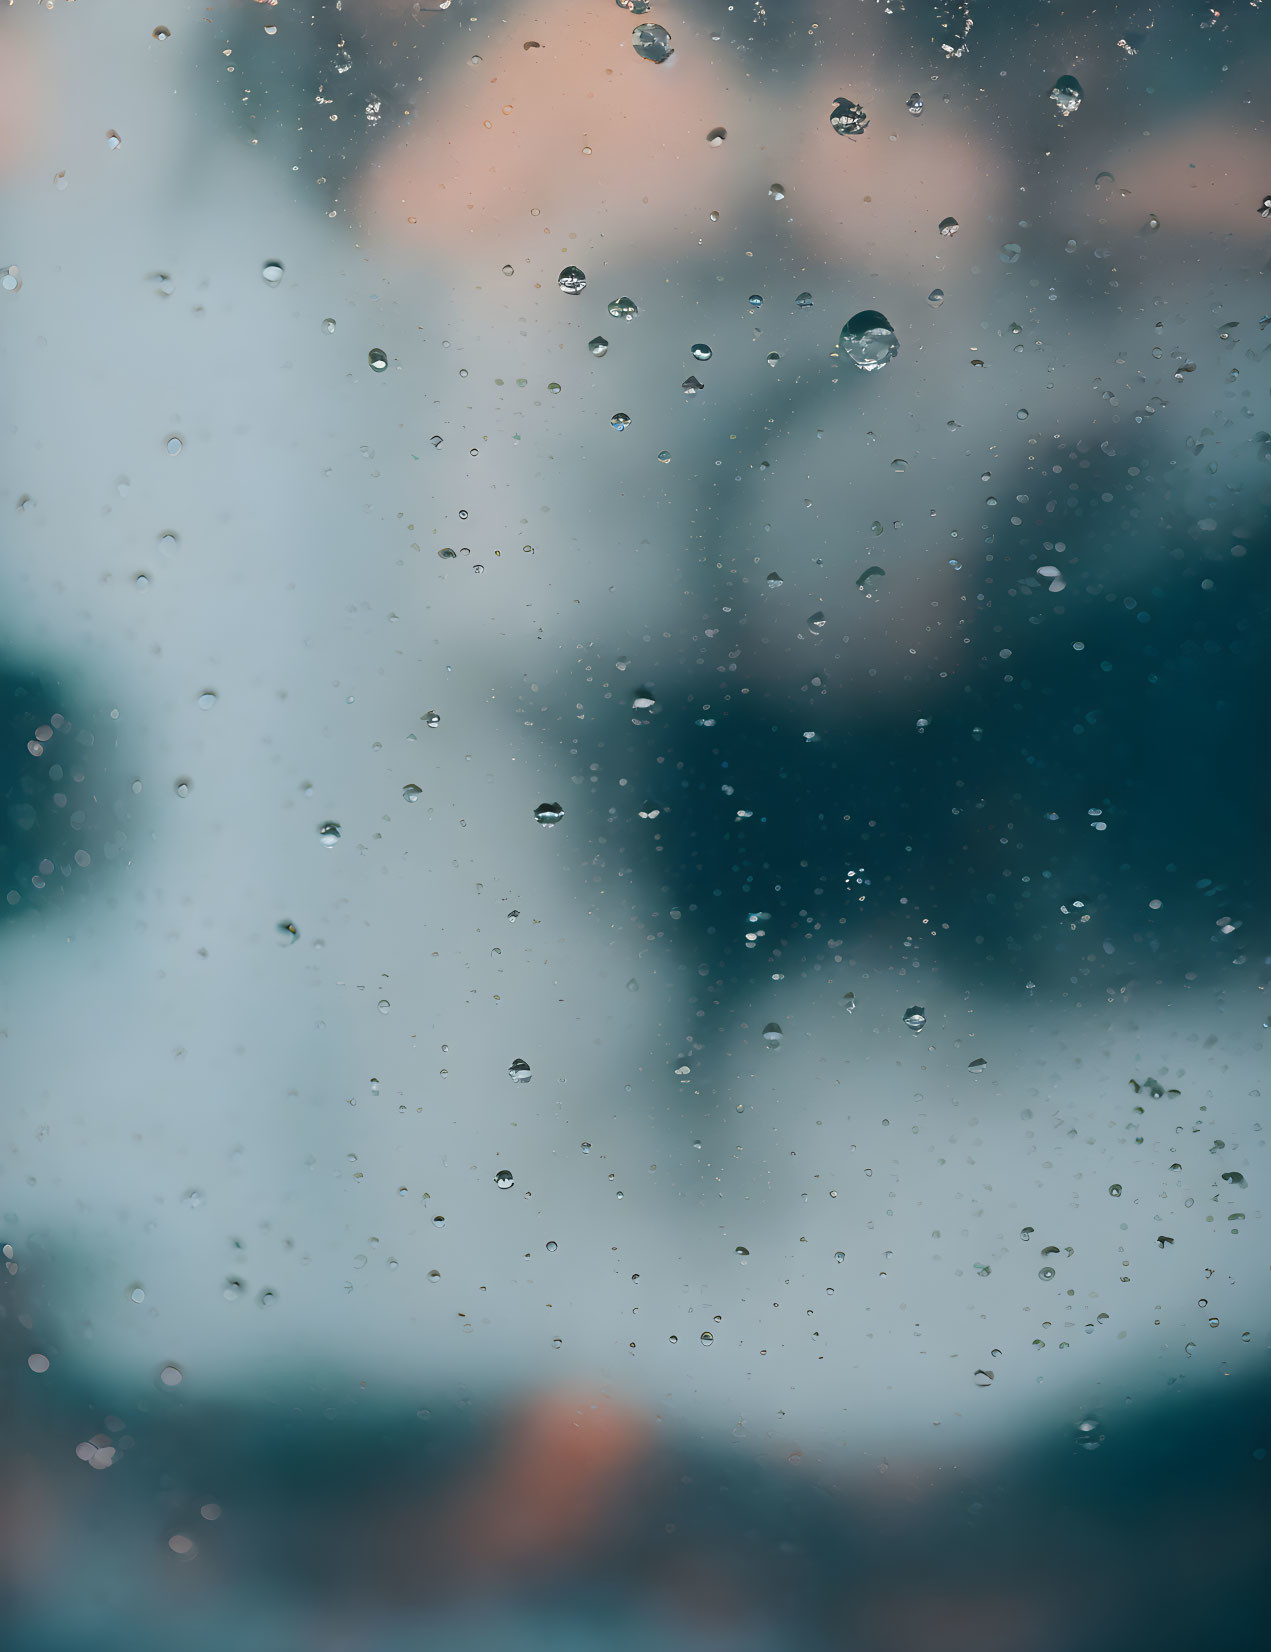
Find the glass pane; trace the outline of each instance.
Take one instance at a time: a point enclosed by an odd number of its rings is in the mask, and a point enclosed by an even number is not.
[[[18,1648],[399,1648],[433,1632],[462,1647],[1179,1645],[1252,1628],[1269,1296],[1260,1233],[1266,1034],[1264,670],[1270,451],[1266,8],[1233,6],[545,0],[522,4],[229,0],[204,8],[23,2],[0,23],[0,340],[5,376],[0,943],[5,963],[0,1573]]]

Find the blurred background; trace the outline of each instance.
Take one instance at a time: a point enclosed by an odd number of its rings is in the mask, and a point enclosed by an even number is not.
[[[1265,114],[1271,19],[1264,6],[549,0],[514,6],[241,0],[204,7],[20,2],[0,15],[0,346],[6,392],[0,466],[0,1049],[6,1094],[0,1133],[0,1592],[19,1647],[400,1647],[437,1632],[458,1646],[1178,1646],[1251,1628],[1266,1501],[1268,1286],[1261,1199],[1266,1035],[1266,550],[1271,537],[1271,186]],[[860,313],[882,328],[860,366]]]

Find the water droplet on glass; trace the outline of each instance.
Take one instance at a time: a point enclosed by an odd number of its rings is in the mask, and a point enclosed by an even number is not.
[[[341,828],[339,823],[334,821],[327,821],[318,826],[318,834],[320,842],[327,846],[333,845],[339,841],[341,834]]]
[[[864,310],[853,315],[840,331],[839,347],[857,367],[866,372],[875,372],[885,367],[899,352],[899,343],[891,324],[883,314],[875,310]]]
[[[165,450],[171,455],[177,455],[183,450],[183,440],[179,435],[173,434],[168,437],[165,442]]]
[[[322,330],[328,334],[333,334],[336,330],[337,324],[335,318],[331,317],[325,317],[322,322]]]
[[[297,927],[291,920],[281,920],[276,924],[276,929],[280,937],[280,944],[284,946],[293,945],[298,938],[299,932]]]
[[[247,1284],[240,1278],[232,1276],[225,1279],[222,1294],[224,1299],[230,1301],[240,1299],[245,1293]]]
[[[632,45],[638,56],[647,61],[658,64],[665,62],[673,53],[670,33],[661,25],[644,23],[636,26],[632,33]]]
[[[657,461],[664,464],[671,462],[671,453],[667,450],[661,450],[657,455]]]
[[[913,1005],[904,1012],[903,1021],[905,1025],[915,1031],[920,1031],[925,1027],[927,1020],[924,1006]]]
[[[769,589],[778,589],[782,587],[784,582],[780,575],[774,571],[770,573],[766,578],[766,583]]]
[[[384,372],[388,365],[388,359],[384,350],[378,347],[373,347],[368,353],[368,363],[372,370],[377,373]]]
[[[988,1065],[986,1058],[980,1057],[971,1061],[968,1065],[968,1071],[979,1073],[983,1071]]]
[[[994,1372],[990,1369],[977,1369],[974,1374],[973,1379],[975,1385],[979,1387],[990,1387],[994,1379]]]
[[[152,37],[157,41],[165,41],[170,38],[171,33],[170,29],[162,25],[158,25],[152,31]]]
[[[1050,1266],[1044,1266],[1038,1272],[1038,1278],[1046,1283],[1055,1277],[1055,1269]]]
[[[178,798],[187,798],[192,788],[192,781],[187,778],[183,777],[178,779],[174,783],[174,791]]]
[[[402,787],[402,796],[405,801],[409,803],[415,803],[423,796],[423,789],[416,784],[412,783],[408,783]]]
[[[768,194],[773,200],[780,201],[784,200],[786,196],[786,192],[785,188],[782,184],[773,182],[769,187]]]
[[[922,114],[924,107],[924,101],[919,93],[915,92],[907,98],[905,107],[911,115],[916,117]]]
[[[682,382],[682,390],[686,396],[695,396],[704,388],[703,384],[695,375],[691,375]]]
[[[514,1185],[514,1180],[513,1173],[507,1169],[501,1169],[495,1175],[494,1180],[497,1187],[504,1190],[511,1189]]]
[[[282,263],[273,259],[264,263],[261,272],[263,280],[272,287],[277,287],[283,278],[284,271]]]
[[[1022,252],[1020,244],[1009,242],[1002,245],[999,252],[1000,262],[1011,264],[1018,262]]]
[[[589,352],[594,356],[599,358],[607,354],[609,347],[609,342],[602,336],[598,335],[589,341],[588,346]]]
[[[624,296],[610,301],[607,306],[608,312],[614,319],[631,320],[639,313],[635,302],[628,297]]]
[[[1149,213],[1142,231],[1143,234],[1153,234],[1160,230],[1160,219],[1155,213]]]
[[[567,294],[576,295],[583,292],[587,284],[586,276],[580,268],[571,265],[562,269],[558,277],[558,285],[561,291]]]
[[[767,1048],[775,1050],[781,1046],[783,1039],[783,1030],[777,1022],[770,1022],[763,1029],[762,1035],[764,1043]]]
[[[871,566],[859,575],[855,583],[858,589],[864,591],[867,596],[872,594],[868,587],[868,582],[872,579],[880,579],[885,577],[885,571],[878,566]]]
[[[1063,116],[1067,117],[1079,109],[1083,98],[1083,89],[1074,76],[1064,75],[1059,78],[1050,92],[1049,96]]]
[[[718,147],[723,144],[727,137],[727,132],[725,128],[721,127],[716,127],[707,133],[707,140],[708,144],[714,147]]]
[[[379,1012],[384,1015],[390,1014],[391,1006],[391,1002],[385,998],[378,1001],[377,1008]]]
[[[808,617],[806,622],[810,629],[819,632],[825,628],[827,622],[826,617],[823,611],[818,610]]]
[[[952,217],[946,217],[938,224],[938,230],[940,235],[947,238],[956,234],[960,227],[958,220]]]
[[[197,698],[197,705],[202,709],[210,709],[216,705],[217,701],[217,695],[214,691],[208,690],[201,693]]]
[[[1263,198],[1258,207],[1258,214],[1265,218],[1271,218],[1271,194]]]
[[[629,426],[631,422],[630,416],[624,412],[618,412],[611,416],[610,422],[611,427],[620,433],[624,432]]]
[[[700,1336],[700,1340],[703,1345],[712,1345],[714,1341],[714,1337],[712,1333],[708,1331],[703,1331]]]
[[[934,307],[938,307],[943,303],[945,296],[944,291],[937,287],[932,290],[928,296],[928,303]]]
[[[434,710],[429,710],[421,719],[429,729],[434,729],[440,726],[441,718],[439,713]]]
[[[558,802],[544,802],[534,809],[534,818],[540,825],[550,827],[555,825],[563,819],[565,811]]]
[[[690,346],[690,353],[694,359],[704,362],[708,361],[712,358],[713,352],[710,346],[703,343],[696,343]]]
[[[763,302],[762,294],[751,294],[747,301],[750,307],[756,309],[762,306]]]
[[[830,123],[833,130],[840,135],[855,137],[863,134],[869,124],[869,119],[863,108],[846,97],[840,97],[835,101],[830,114]]]
[[[117,150],[120,146],[122,141],[120,136],[117,131],[111,129],[106,132],[106,143],[109,150]]]
[[[1123,1190],[1122,1184],[1114,1183],[1109,1186],[1108,1190],[1110,1197],[1118,1198],[1122,1196]]]
[[[890,463],[889,467],[892,472],[896,474],[903,474],[907,469],[907,461],[903,458],[894,458]]]
[[[651,690],[645,686],[634,691],[632,698],[632,708],[639,711],[651,710],[656,704],[656,700]]]
[[[809,309],[813,307],[813,297],[811,293],[806,290],[797,295],[795,302],[796,306],[801,309]]]

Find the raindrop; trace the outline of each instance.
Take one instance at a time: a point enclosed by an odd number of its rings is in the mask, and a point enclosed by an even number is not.
[[[1271,218],[1271,195],[1267,195],[1262,200],[1258,208],[1259,215],[1265,218]]]
[[[714,1341],[714,1337],[712,1333],[708,1331],[703,1331],[700,1336],[700,1340],[703,1345],[712,1345]]]
[[[1109,1186],[1108,1190],[1110,1197],[1118,1198],[1122,1196],[1123,1191],[1122,1184],[1114,1183]]]
[[[388,364],[388,359],[384,350],[378,347],[373,347],[368,353],[368,364],[374,372],[380,373],[386,371]]]
[[[707,140],[708,144],[714,147],[720,147],[727,138],[727,132],[725,128],[721,127],[715,127],[707,135]]]
[[[108,149],[113,150],[117,150],[120,146],[122,141],[120,136],[117,131],[111,129],[106,132],[106,141]]]
[[[999,252],[1000,262],[1011,264],[1018,262],[1022,251],[1020,244],[1009,242],[1002,245]]]
[[[974,1374],[973,1379],[976,1386],[984,1388],[990,1386],[994,1379],[994,1372],[990,1369],[977,1369]]]
[[[927,1019],[924,1007],[915,1005],[906,1010],[903,1017],[903,1021],[905,1025],[915,1031],[920,1031],[925,1027]]]
[[[540,825],[550,827],[555,825],[563,819],[565,811],[558,802],[544,802],[534,809],[534,818]]]
[[[671,453],[667,450],[661,450],[657,455],[658,462],[667,463],[671,462]]]
[[[774,351],[769,353],[765,358],[768,366],[774,366],[780,361],[780,357],[779,353]]]
[[[187,778],[183,777],[178,779],[174,783],[174,790],[177,797],[183,799],[189,796],[192,786],[192,781]]]
[[[441,718],[439,713],[434,710],[429,710],[421,719],[429,729],[434,729],[440,726]]]
[[[515,274],[513,265],[509,264],[503,264],[501,273],[506,277],[511,277]]]
[[[928,296],[928,303],[934,307],[938,307],[943,303],[945,296],[944,291],[937,287],[932,290]]]
[[[853,991],[849,991],[843,995],[842,1004],[842,1008],[849,1014],[854,1013],[856,1005]]]
[[[333,845],[339,841],[341,834],[341,825],[337,822],[328,820],[318,827],[318,835],[321,843],[327,846]]]
[[[971,1061],[968,1066],[968,1070],[977,1073],[982,1072],[988,1065],[986,1058],[980,1057]]]
[[[152,37],[157,41],[165,41],[170,38],[171,32],[166,26],[158,25],[152,31]]]
[[[550,1253],[555,1253],[558,1249],[558,1244],[555,1240],[546,1242],[545,1250]]]
[[[558,277],[558,285],[561,291],[567,294],[576,295],[583,292],[587,283],[586,277],[583,271],[576,266],[571,265],[562,269]]]
[[[775,1022],[770,1022],[763,1029],[762,1036],[766,1047],[773,1050],[780,1048],[783,1040],[783,1032],[779,1024]]]
[[[608,353],[609,343],[603,336],[598,335],[589,341],[588,346],[589,352],[597,358],[602,357]]]
[[[960,227],[959,223],[956,218],[949,216],[940,221],[938,228],[940,235],[947,238],[956,234]]]
[[[1083,97],[1082,87],[1075,77],[1063,74],[1056,82],[1049,95],[1051,101],[1055,103],[1061,114],[1066,117],[1077,111],[1081,105]]]
[[[298,938],[299,932],[297,926],[289,920],[280,920],[275,927],[281,939],[279,944],[285,946],[293,945]]]
[[[690,375],[682,384],[681,388],[686,396],[694,396],[700,392],[704,387],[702,382],[694,375]]]
[[[1044,1266],[1038,1272],[1038,1278],[1046,1283],[1055,1277],[1055,1269],[1050,1266]]]
[[[709,361],[712,357],[713,351],[709,345],[702,343],[696,343],[690,346],[690,353],[694,359],[703,362]]]
[[[423,789],[414,783],[408,783],[402,787],[402,796],[405,801],[409,803],[415,803],[423,796]]]
[[[22,284],[18,265],[9,265],[0,272],[0,291],[13,292],[20,290]]]
[[[769,589],[778,589],[782,587],[784,582],[780,575],[773,570],[766,578],[766,583]]]
[[[839,347],[857,367],[866,372],[876,372],[885,367],[899,352],[899,343],[891,324],[883,314],[875,310],[864,310],[853,315],[840,331]]]
[[[608,313],[615,319],[628,320],[632,319],[639,313],[634,301],[628,297],[624,296],[610,301],[607,306]]]
[[[638,56],[647,61],[659,64],[665,62],[673,53],[670,33],[661,25],[644,23],[637,25],[632,33],[632,45]]]
[[[885,572],[881,567],[871,566],[859,575],[855,583],[858,589],[863,590],[867,596],[873,595],[868,586],[868,582],[872,579],[880,579],[885,577]]]
[[[924,101],[919,93],[915,92],[907,98],[905,107],[912,116],[916,117],[922,114],[924,107]]]
[[[165,449],[171,455],[177,455],[183,450],[183,440],[179,435],[173,434],[168,437],[165,442]]]
[[[769,186],[768,193],[771,198],[777,201],[781,201],[785,199],[786,195],[785,187],[781,184],[775,182]]]
[[[522,1058],[515,1058],[511,1063],[508,1069],[508,1075],[515,1083],[526,1084],[531,1081],[532,1073],[529,1063]]]
[[[805,291],[797,295],[795,302],[796,306],[801,309],[809,309],[813,307],[813,298],[811,292]]]
[[[624,412],[617,412],[611,418],[610,423],[612,428],[621,433],[627,429],[631,422],[630,416]]]
[[[1160,229],[1160,218],[1154,213],[1149,213],[1141,233],[1146,234],[1154,234]]]
[[[762,294],[751,294],[747,301],[750,307],[756,309],[762,306],[763,302]]]
[[[206,690],[199,695],[196,702],[200,709],[210,709],[216,705],[217,701],[217,694],[211,690]]]
[[[656,700],[651,690],[645,686],[634,692],[632,699],[632,709],[639,711],[645,711],[654,708],[656,704]]]
[[[840,97],[835,101],[830,114],[830,125],[837,134],[853,137],[862,135],[869,124],[869,118],[862,107],[846,97]]]
[[[284,273],[283,265],[278,260],[269,260],[264,263],[261,272],[263,280],[271,287],[277,287],[281,281]]]
[[[807,622],[808,627],[817,632],[824,630],[827,622],[826,617],[823,611],[819,610],[808,617]]]
[[[322,330],[328,334],[333,334],[336,330],[337,324],[335,318],[331,317],[323,318],[322,325]]]
[[[507,1169],[501,1169],[495,1175],[494,1180],[497,1187],[504,1190],[511,1189],[514,1185],[514,1180],[513,1173]]]

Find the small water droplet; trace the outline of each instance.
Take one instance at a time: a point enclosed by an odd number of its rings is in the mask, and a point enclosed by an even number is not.
[[[948,238],[958,233],[960,226],[958,220],[952,216],[942,219],[938,225],[939,235]]]
[[[589,341],[588,348],[591,354],[598,358],[605,356],[609,348],[609,343],[603,336],[597,335]]]
[[[576,266],[570,265],[562,269],[558,276],[558,287],[564,293],[571,295],[580,294],[586,289],[587,279],[583,271]],[[504,273],[510,273],[510,269],[506,269]]]
[[[320,825],[317,829],[320,842],[327,846],[333,845],[339,841],[341,834],[341,825],[337,822],[328,820]]]
[[[337,327],[336,319],[332,317],[325,317],[321,324],[323,331],[328,334],[334,334]]]
[[[715,127],[708,132],[707,137],[708,144],[714,147],[718,147],[722,145],[727,137],[727,132],[725,128],[721,127]]]
[[[750,294],[747,301],[749,306],[754,309],[762,307],[763,301],[762,295],[758,294]]]
[[[939,307],[944,301],[945,295],[943,290],[937,287],[932,290],[928,296],[928,303],[935,307]]]
[[[1038,1278],[1043,1281],[1051,1281],[1055,1276],[1055,1269],[1050,1266],[1044,1266],[1038,1272]]]
[[[708,1331],[703,1331],[700,1336],[700,1342],[704,1345],[708,1346],[712,1345],[714,1341],[714,1337],[712,1333]]]
[[[529,1063],[522,1058],[515,1058],[511,1063],[508,1069],[508,1075],[515,1083],[526,1084],[531,1081],[532,1073]]]
[[[782,587],[784,582],[780,575],[774,571],[770,573],[766,578],[766,583],[769,589],[778,589]]]
[[[925,1027],[927,1020],[925,1008],[914,1004],[904,1012],[903,1021],[905,1025],[915,1031],[920,1031]]]
[[[284,946],[293,945],[298,938],[299,932],[297,926],[290,920],[281,920],[276,925],[276,930],[280,937],[280,944]]]
[[[1123,1190],[1122,1184],[1114,1183],[1109,1186],[1108,1190],[1110,1197],[1118,1198],[1122,1196]]]
[[[990,1369],[977,1369],[974,1374],[973,1379],[976,1386],[981,1387],[987,1387],[991,1385],[994,1379],[994,1372]]]
[[[974,1072],[979,1073],[984,1071],[988,1064],[986,1058],[980,1057],[971,1061],[968,1065],[968,1070]]]
[[[611,416],[610,423],[612,428],[620,433],[624,433],[631,423],[630,416],[623,412],[618,412]]]
[[[402,787],[402,796],[405,801],[412,804],[417,802],[423,795],[423,791],[421,787],[413,783],[408,783]]]
[[[206,690],[197,697],[197,704],[200,709],[210,709],[216,705],[218,696],[215,691],[210,690]]]
[[[372,347],[368,353],[368,363],[373,372],[380,373],[384,372],[388,366],[388,359],[384,349],[377,347]]]
[[[813,307],[813,297],[811,293],[807,291],[803,291],[797,295],[795,302],[796,306],[801,309],[809,309]]]
[[[261,272],[263,280],[271,287],[277,287],[283,278],[284,268],[280,261],[274,260],[268,260],[263,264]]]
[[[182,777],[177,779],[174,783],[174,791],[178,798],[184,798],[188,796],[192,788],[192,781],[186,777]]]
[[[696,396],[705,386],[695,375],[691,375],[682,382],[682,390],[686,396]]]
[[[786,198],[786,191],[784,185],[774,182],[769,186],[768,193],[773,200],[782,201]]]
[[[1062,75],[1057,81],[1049,93],[1050,100],[1054,103],[1063,116],[1069,116],[1080,108],[1084,94],[1081,85],[1074,76]]]
[[[505,1168],[498,1171],[495,1175],[494,1180],[497,1187],[504,1190],[511,1189],[514,1185],[514,1177],[512,1172]]]
[[[106,143],[109,150],[117,150],[121,145],[122,140],[118,132],[110,128],[106,133]]]
[[[558,802],[544,802],[535,808],[534,817],[540,825],[551,827],[557,824],[563,819],[565,811]]]
[[[421,720],[430,729],[434,729],[440,726],[441,718],[439,713],[434,710],[431,710],[424,714]]]
[[[694,359],[703,362],[711,360],[713,353],[712,349],[709,345],[702,343],[694,343],[690,348],[690,353]]]
[[[919,93],[913,92],[907,100],[905,106],[908,112],[915,117],[922,115],[924,107],[924,101]]]
[[[1007,242],[1000,247],[999,256],[1001,262],[1011,264],[1018,262],[1022,252],[1022,248],[1019,243]]]
[[[762,1035],[765,1046],[773,1051],[780,1048],[784,1037],[782,1029],[778,1023],[770,1022],[763,1029]]]
[[[871,566],[862,572],[855,581],[857,588],[863,591],[869,597],[873,594],[869,587],[869,580],[885,578],[885,572],[881,567]]]
[[[667,450],[661,450],[657,455],[658,462],[665,464],[671,462],[671,453]]]
[[[171,30],[165,26],[159,25],[152,30],[152,37],[157,41],[163,42],[169,39],[171,34]]]
[[[634,301],[625,295],[610,301],[606,308],[612,318],[629,321],[638,315],[638,309]]]
[[[173,434],[168,437],[165,442],[165,448],[168,454],[173,455],[179,454],[183,449],[183,440],[179,435]]]

